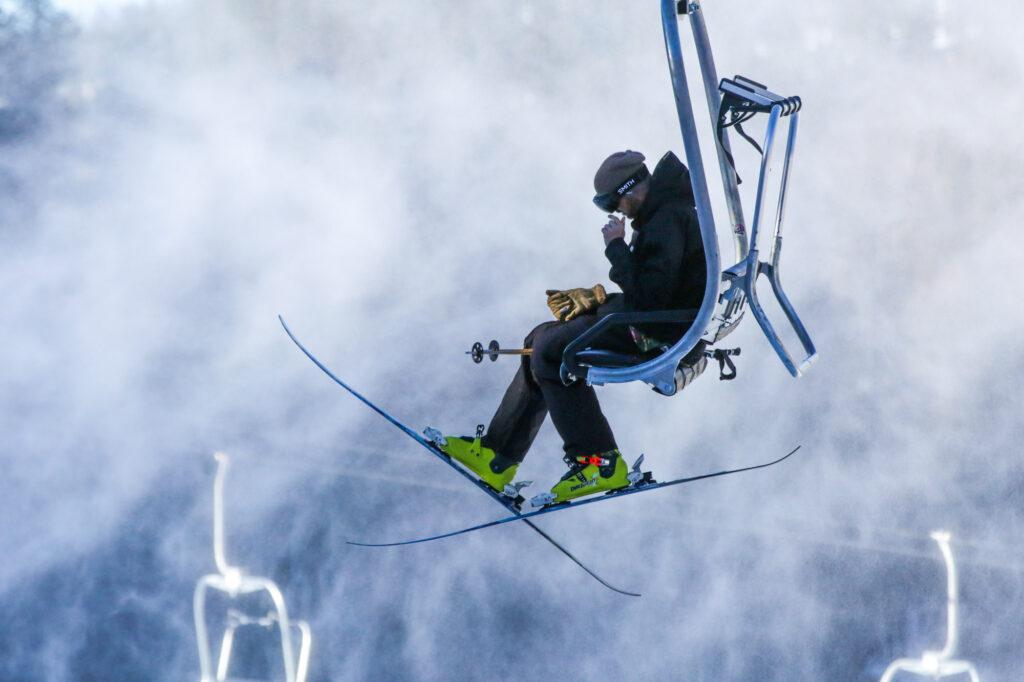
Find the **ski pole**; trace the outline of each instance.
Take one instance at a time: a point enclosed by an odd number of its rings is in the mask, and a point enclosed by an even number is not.
[[[496,340],[491,340],[486,350],[486,354],[492,361],[496,361],[499,355],[514,355],[523,356],[532,355],[532,349],[502,349]],[[466,354],[470,355],[475,363],[481,363],[485,354],[485,350],[482,342],[475,342],[472,347]]]

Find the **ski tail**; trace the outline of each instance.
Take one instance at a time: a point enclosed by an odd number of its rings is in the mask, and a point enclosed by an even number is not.
[[[524,522],[588,574],[601,584],[610,590],[626,596],[637,597],[641,597],[641,593],[630,592],[616,587],[609,583],[583,563],[563,546],[530,520],[525,520]]]

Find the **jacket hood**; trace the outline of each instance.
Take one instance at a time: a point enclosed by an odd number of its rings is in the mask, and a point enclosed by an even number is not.
[[[636,220],[641,225],[647,222],[654,213],[665,205],[672,203],[681,203],[687,206],[694,206],[695,202],[690,182],[690,175],[688,169],[673,152],[669,151],[660,159],[651,176],[648,194],[638,213]]]

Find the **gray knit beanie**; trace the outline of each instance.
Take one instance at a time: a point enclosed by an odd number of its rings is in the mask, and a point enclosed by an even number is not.
[[[594,181],[595,192],[600,195],[613,192],[642,167],[645,167],[645,158],[643,154],[630,150],[617,152],[608,157],[601,165],[595,174]]]

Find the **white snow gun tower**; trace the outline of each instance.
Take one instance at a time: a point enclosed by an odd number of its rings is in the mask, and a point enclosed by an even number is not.
[[[718,359],[724,380],[736,376],[731,357],[739,351],[713,347],[736,328],[748,307],[790,375],[798,378],[816,358],[816,349],[807,331],[782,288],[780,272],[784,210],[801,106],[800,97],[778,95],[755,81],[741,76],[719,81],[699,1],[661,0],[662,18],[668,62],[689,173],[706,254],[707,282],[700,309],[633,313],[617,313],[606,316],[565,348],[561,370],[563,380],[583,379],[590,384],[621,383],[641,380],[663,395],[674,395],[705,370],[709,358]],[[735,263],[722,270],[715,224],[682,55],[678,23],[681,15],[689,18],[714,135],[735,251]],[[676,342],[640,355],[628,355],[589,347],[607,327],[649,322],[691,323],[688,331]],[[761,154],[752,221],[748,229],[739,190],[740,180],[734,165],[728,129],[733,128]],[[781,340],[758,299],[756,287],[760,275],[765,276],[803,351],[795,355]],[[743,130],[742,124],[760,113],[768,117],[761,145]],[[770,186],[776,186],[767,260],[762,260],[760,242],[768,220]],[[788,123],[778,182],[769,182],[778,169],[776,155],[783,142],[775,138],[785,119]]]
[[[268,578],[246,575],[243,570],[227,563],[224,549],[224,519],[223,486],[229,463],[228,455],[216,452],[217,468],[214,484],[214,558],[219,573],[204,576],[198,581],[194,594],[194,614],[201,670],[201,682],[223,682],[227,680],[236,630],[242,627],[253,626],[278,629],[279,634],[283,669],[286,682],[304,682],[307,674],[311,642],[311,630],[305,621],[290,621],[283,596],[277,585]],[[230,600],[263,592],[270,600],[271,607],[264,615],[252,616],[239,609],[228,609],[215,672],[212,667],[213,654],[209,639],[205,612],[207,593],[210,588],[225,593]],[[298,635],[299,647],[297,657],[293,645],[293,633]]]
[[[936,530],[930,536],[937,542],[945,563],[947,572],[947,633],[945,645],[942,649],[925,651],[920,659],[899,659],[889,664],[879,682],[890,682],[898,672],[903,671],[936,680],[950,676],[967,674],[973,682],[981,682],[973,665],[968,661],[952,659],[956,652],[958,637],[957,609],[958,605],[958,584],[956,570],[950,546],[950,533]]]

